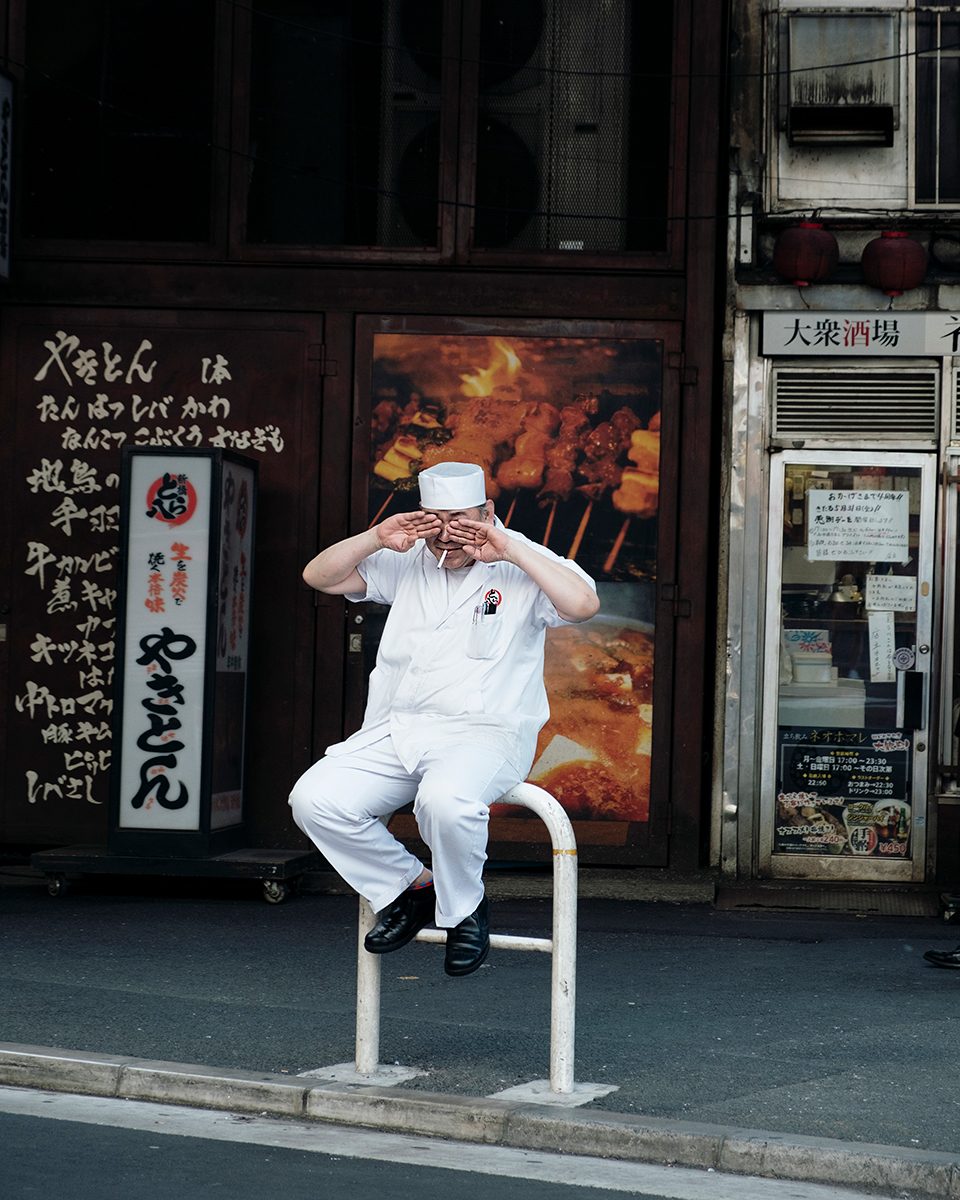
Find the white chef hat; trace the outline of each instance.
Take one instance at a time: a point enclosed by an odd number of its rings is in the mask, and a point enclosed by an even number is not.
[[[484,506],[486,499],[486,488],[484,470],[478,465],[456,462],[443,462],[420,472],[418,476],[421,504],[425,509],[448,510],[459,510]]]

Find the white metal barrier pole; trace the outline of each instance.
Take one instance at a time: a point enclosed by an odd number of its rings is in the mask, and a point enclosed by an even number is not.
[[[543,789],[528,783],[521,783],[502,798],[503,803],[519,804],[534,810],[547,826],[553,847],[553,918],[551,1010],[550,1091],[562,1094],[571,1093],[574,1089],[577,923],[577,848],[572,826],[566,813],[554,797]]]
[[[364,937],[376,924],[376,914],[366,899],[360,896],[358,931],[357,988],[355,1066],[358,1074],[364,1076],[377,1074],[379,1062],[381,977],[380,956],[368,953],[364,947]]]
[[[523,782],[495,802],[529,807],[544,821],[550,834],[553,851],[553,937],[549,939],[494,933],[489,939],[493,948],[552,952],[550,1068],[549,1091],[563,1096],[574,1092],[577,908],[577,848],[572,826],[562,807],[545,789]],[[379,1062],[380,1008],[380,957],[364,950],[364,937],[377,920],[368,902],[361,897],[358,938],[356,1044],[355,1068],[358,1076],[376,1076],[381,1069]],[[446,930],[423,930],[416,936],[418,941],[443,944],[446,940]]]

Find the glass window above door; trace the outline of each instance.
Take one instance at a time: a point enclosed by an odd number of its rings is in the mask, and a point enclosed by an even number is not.
[[[674,3],[642,6],[630,0],[552,0],[484,0],[476,6],[442,0],[252,0],[248,136],[242,181],[247,190],[246,239],[247,244],[435,251],[464,258],[474,252],[663,253],[668,250]]]
[[[23,149],[24,185],[21,226],[27,237],[200,242],[210,238],[216,14],[213,5],[192,0],[134,0],[120,5],[105,0],[32,0],[24,6],[26,50],[23,89]]]

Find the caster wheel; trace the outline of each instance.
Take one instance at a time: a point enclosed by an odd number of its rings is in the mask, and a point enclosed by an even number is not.
[[[284,881],[270,880],[263,881],[262,891],[263,897],[266,902],[273,904],[278,904],[284,902],[290,894],[291,889],[288,883]]]
[[[49,895],[56,898],[64,896],[69,889],[69,883],[64,875],[57,875],[49,878],[47,884],[47,890]]]

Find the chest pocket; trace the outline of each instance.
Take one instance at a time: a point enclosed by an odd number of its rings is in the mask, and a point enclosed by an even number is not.
[[[465,650],[467,657],[474,659],[489,659],[495,657],[499,647],[504,621],[499,613],[481,614],[477,613],[474,617],[468,632]]]

